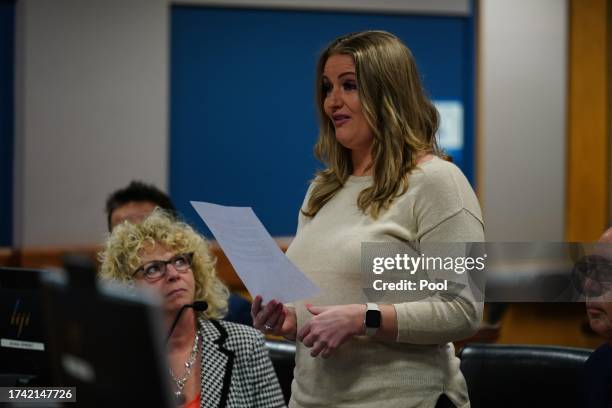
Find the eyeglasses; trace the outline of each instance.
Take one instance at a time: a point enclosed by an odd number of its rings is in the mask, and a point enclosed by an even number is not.
[[[607,258],[597,255],[590,255],[579,260],[575,263],[572,278],[574,282],[574,286],[582,293],[589,296],[598,297],[612,289],[612,263]]]
[[[166,261],[160,260],[151,261],[137,268],[131,276],[135,276],[140,273],[145,280],[151,281],[155,281],[162,278],[166,274],[168,265],[172,265],[176,271],[183,272],[191,267],[193,259],[193,253],[177,254]]]

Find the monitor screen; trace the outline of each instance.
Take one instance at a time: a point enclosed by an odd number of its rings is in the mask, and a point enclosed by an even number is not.
[[[43,282],[43,303],[46,314],[46,327],[53,370],[53,386],[76,387],[77,406],[98,407],[123,406],[141,406],[172,407],[176,406],[171,392],[169,372],[163,345],[161,314],[153,300],[137,293],[98,284],[88,287],[86,279],[72,285],[64,279],[49,275]]]
[[[47,350],[43,327],[43,317],[40,300],[41,276],[49,272],[17,268],[9,268],[1,267],[0,272],[0,362],[0,384],[4,386],[25,385],[46,385],[49,380],[49,372]]]

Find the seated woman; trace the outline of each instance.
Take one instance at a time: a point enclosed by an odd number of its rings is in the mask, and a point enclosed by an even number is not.
[[[123,223],[113,230],[100,256],[102,277],[152,289],[161,295],[164,318],[168,330],[183,305],[191,305],[195,301],[204,301],[209,305],[205,311],[199,313],[192,308],[185,309],[168,340],[167,350],[170,372],[178,401],[186,407],[285,407],[283,396],[261,334],[254,329],[238,324],[217,320],[223,316],[227,308],[228,290],[217,277],[214,266],[215,260],[210,253],[205,239],[186,224],[174,220],[161,210],[156,210],[140,224]]]

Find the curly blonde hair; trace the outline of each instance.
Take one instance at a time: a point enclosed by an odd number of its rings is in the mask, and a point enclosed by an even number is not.
[[[415,60],[410,50],[395,35],[382,31],[364,31],[346,35],[336,39],[323,50],[318,61],[316,77],[316,103],[319,116],[319,136],[315,149],[315,156],[328,167],[316,173],[312,192],[303,214],[311,218],[340,190],[353,171],[350,151],[336,140],[334,124],[325,112],[324,103],[326,96],[323,75],[326,62],[332,55],[347,55],[352,57],[355,67],[359,97],[366,120],[373,133],[372,157],[374,162],[373,185],[360,193],[357,204],[363,212],[375,218],[391,204],[395,197],[404,193],[408,187],[408,176],[416,167],[421,154],[433,154],[446,159],[436,140],[436,134],[439,124],[438,112],[427,96],[421,83]]]
[[[133,282],[133,271],[140,266],[142,251],[152,247],[157,244],[175,253],[193,253],[192,267],[195,283],[195,300],[202,300],[208,302],[208,309],[202,313],[202,317],[218,319],[223,317],[227,312],[227,301],[229,294],[227,287],[217,277],[215,268],[216,258],[211,254],[207,241],[191,227],[185,223],[177,221],[168,214],[159,208],[140,223],[136,224],[125,222],[115,227],[107,241],[104,250],[98,255],[101,265],[100,274],[101,278],[123,282]]]

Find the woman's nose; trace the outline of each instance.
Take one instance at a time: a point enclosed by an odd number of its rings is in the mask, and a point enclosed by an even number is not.
[[[584,282],[584,291],[586,296],[589,297],[597,297],[601,295],[601,285],[595,280],[591,278],[586,278]]]
[[[340,90],[336,88],[330,91],[327,97],[328,104],[330,108],[337,108],[341,106],[342,104],[342,99],[340,94]]]
[[[167,266],[166,264],[166,279],[170,280],[174,280],[177,278],[180,273],[172,264],[168,264]]]

